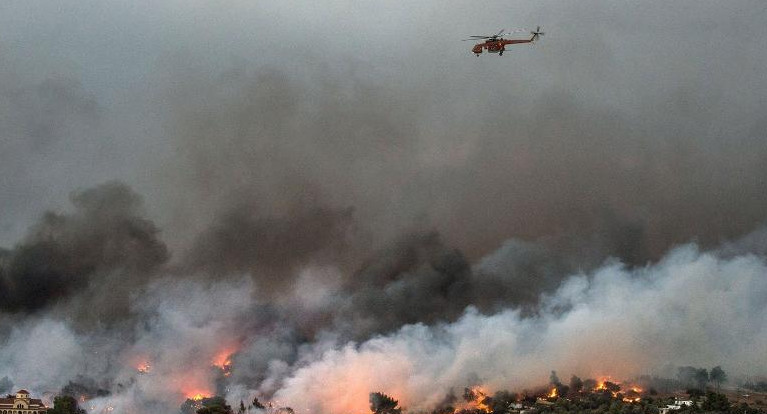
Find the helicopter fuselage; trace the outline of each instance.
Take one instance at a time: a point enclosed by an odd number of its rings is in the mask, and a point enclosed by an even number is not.
[[[498,39],[496,40],[489,40],[485,42],[476,44],[472,49],[472,52],[478,56],[485,50],[489,53],[497,53],[501,56],[505,50],[505,45],[524,43],[531,43],[534,39],[515,39],[511,40],[507,39]]]

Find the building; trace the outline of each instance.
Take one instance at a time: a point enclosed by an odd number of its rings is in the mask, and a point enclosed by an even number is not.
[[[666,405],[668,406],[659,408],[659,414],[669,414],[669,411],[674,411],[679,410],[684,406],[692,406],[693,402],[692,400],[675,400],[674,404]]]
[[[45,414],[48,409],[42,402],[40,399],[31,399],[29,391],[21,389],[17,392],[14,398],[0,398],[0,414]]]

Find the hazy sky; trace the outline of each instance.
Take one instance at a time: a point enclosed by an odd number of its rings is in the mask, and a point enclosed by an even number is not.
[[[584,135],[566,136],[550,129],[563,127],[547,120],[559,111],[579,111],[576,122],[614,123],[594,129],[621,128],[613,138],[598,139],[608,158],[622,151],[629,159],[644,150],[663,166],[687,163],[676,158],[699,157],[701,169],[712,169],[718,177],[727,174],[717,153],[724,153],[728,163],[742,156],[758,157],[762,167],[748,173],[764,175],[764,129],[766,8],[760,1],[532,2],[391,2],[349,1],[307,2],[251,2],[153,1],[139,2],[81,1],[8,1],[0,6],[0,129],[2,136],[0,244],[10,247],[45,208],[66,209],[66,196],[73,190],[112,179],[124,180],[148,198],[147,206],[163,224],[171,220],[168,192],[186,191],[160,184],[168,168],[196,143],[178,136],[179,102],[173,100],[180,90],[190,90],[212,107],[230,91],[215,91],[235,72],[246,78],[266,70],[282,74],[308,99],[322,92],[323,82],[352,85],[345,93],[369,86],[380,102],[370,117],[405,119],[406,153],[419,166],[409,173],[422,175],[452,167],[463,170],[473,162],[486,162],[486,151],[513,154],[503,162],[520,162],[526,151],[542,151],[555,164],[596,147]],[[469,35],[491,33],[503,28],[530,28],[541,24],[547,35],[536,46],[520,45],[502,58],[493,55],[477,58],[467,52],[472,43],[459,41]],[[439,209],[406,194],[409,213],[444,216],[441,223],[463,218],[456,203]],[[377,146],[357,145],[369,161],[386,156],[377,154],[405,144],[392,139]],[[538,182],[516,189],[529,198],[551,189]],[[647,172],[626,180],[673,180],[674,170],[656,175]],[[589,167],[587,157],[568,165],[576,176]],[[180,163],[173,175],[187,176],[194,165]],[[514,230],[507,229],[486,244],[495,245]],[[391,185],[389,180],[364,179],[366,184]],[[697,193],[703,183],[683,183]],[[526,236],[539,236],[546,231],[528,230]],[[498,213],[509,200],[497,200]],[[417,178],[412,175],[398,178],[409,182]],[[355,137],[342,137],[352,147]],[[582,182],[570,184],[587,191]],[[764,217],[751,215],[748,222]]]

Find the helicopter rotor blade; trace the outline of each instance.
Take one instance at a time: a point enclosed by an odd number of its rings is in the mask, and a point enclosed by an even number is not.
[[[546,33],[542,32],[541,31],[541,27],[539,26],[537,26],[536,30],[531,32],[532,36],[533,34],[532,40],[534,41],[538,39],[539,37],[544,35]]]

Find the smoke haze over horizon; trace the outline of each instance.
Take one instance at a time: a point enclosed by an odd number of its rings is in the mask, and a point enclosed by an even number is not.
[[[181,400],[196,394],[223,394],[233,403],[258,396],[316,413],[365,412],[371,390],[392,394],[411,410],[434,409],[449,391],[479,382],[493,390],[530,388],[544,383],[551,370],[584,376],[654,374],[672,365],[721,366],[735,376],[766,375],[767,249],[767,126],[765,118],[767,11],[761,2],[540,2],[423,2],[405,5],[375,2],[233,2],[225,7],[199,2],[164,1],[115,4],[108,2],[8,2],[0,5],[0,335],[0,376],[39,395],[74,385],[110,393],[92,400],[126,412],[176,412]],[[503,56],[472,56],[465,36],[540,24],[547,35],[534,45],[516,45]]]

